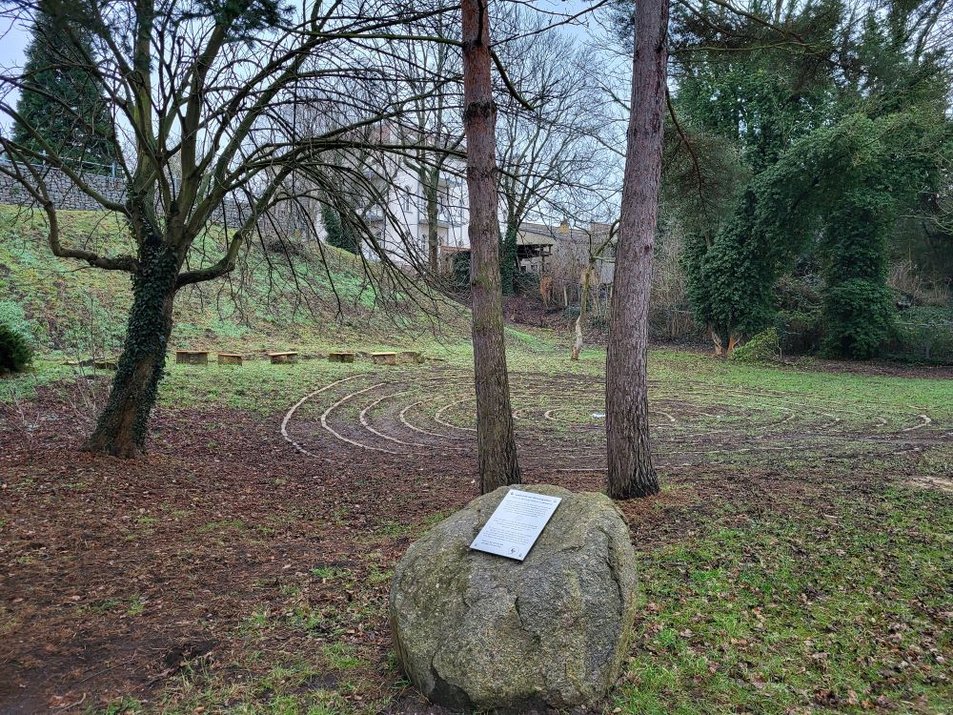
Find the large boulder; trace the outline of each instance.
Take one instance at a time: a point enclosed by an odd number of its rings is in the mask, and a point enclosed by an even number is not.
[[[432,529],[411,547],[396,568],[390,598],[390,619],[399,659],[407,676],[423,694],[437,704],[460,710],[526,710],[594,705],[603,698],[618,676],[635,612],[636,576],[635,557],[628,529],[618,509],[603,493],[573,493],[559,487],[519,485],[517,489],[562,497],[562,501],[525,561],[521,562],[469,549],[469,545],[510,488],[504,487],[476,499]]]

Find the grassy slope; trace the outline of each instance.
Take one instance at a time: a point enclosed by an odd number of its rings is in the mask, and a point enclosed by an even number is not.
[[[177,295],[173,347],[252,351],[290,349],[319,350],[346,346],[358,349],[382,349],[406,346],[419,339],[432,344],[441,337],[458,337],[466,328],[458,306],[439,300],[440,316],[434,319],[414,303],[428,300],[422,292],[413,300],[403,291],[375,288],[356,257],[325,246],[326,260],[322,260],[311,247],[307,246],[289,262],[282,253],[255,247],[245,253],[241,268],[228,278],[185,289]],[[43,216],[0,205],[0,317],[32,335],[41,353],[60,352],[66,355],[113,354],[120,348],[131,293],[128,275],[85,267],[80,261],[54,259],[46,242],[46,224]],[[85,247],[110,254],[129,252],[129,241],[116,216],[94,212],[61,212],[64,245]],[[198,241],[194,254],[208,254],[207,263],[221,253],[222,232],[215,229]]]

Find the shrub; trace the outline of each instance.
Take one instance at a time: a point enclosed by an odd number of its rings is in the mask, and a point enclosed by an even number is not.
[[[692,307],[689,303],[686,288],[683,229],[676,221],[669,219],[660,233],[656,245],[649,312],[649,334],[651,339],[665,341],[677,341],[704,336],[704,332],[694,320],[692,314]]]
[[[753,337],[743,344],[732,351],[730,358],[739,362],[754,363],[775,361],[780,358],[780,342],[777,329],[770,328]]]
[[[912,304],[929,306],[944,307],[950,303],[950,293],[946,286],[941,283],[924,280],[921,275],[920,270],[912,260],[908,258],[894,262],[890,265],[887,283],[900,297],[906,299]]]
[[[601,331],[607,331],[609,327],[609,322],[608,315],[603,313],[597,314],[590,314],[588,319],[589,327]]]
[[[452,268],[450,280],[450,285],[452,290],[461,291],[465,291],[469,289],[471,260],[469,251],[453,254],[452,261]]]
[[[823,325],[822,314],[819,308],[812,311],[779,311],[776,320],[781,349],[784,354],[795,355],[812,354],[819,350],[823,336]]]
[[[521,295],[539,295],[540,287],[540,275],[535,273],[527,272],[520,272],[513,275],[513,285],[515,293]]]
[[[0,373],[11,372],[19,372],[24,370],[32,360],[33,351],[26,337],[10,328],[6,324],[0,323]]]
[[[779,334],[781,351],[785,354],[798,354],[813,353],[819,349],[823,335],[822,299],[818,290],[819,278],[813,272],[800,275],[789,274],[781,277],[776,286],[776,303],[778,310],[775,322]]]
[[[914,307],[903,312],[896,325],[895,335],[888,348],[888,357],[906,361],[949,365],[953,365],[953,309],[947,309],[931,307]]]
[[[887,287],[874,281],[857,278],[828,286],[824,303],[825,336],[822,349],[827,356],[839,358],[868,359],[875,357],[880,353],[893,332],[893,311],[890,301],[890,293]]]

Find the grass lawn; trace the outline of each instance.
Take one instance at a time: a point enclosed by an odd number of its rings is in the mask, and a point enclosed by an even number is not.
[[[421,451],[394,436],[383,442],[359,418],[386,435],[398,416],[431,428],[438,413],[448,440],[468,437],[470,349],[461,341],[423,344],[432,362],[416,368],[333,364],[316,359],[285,367],[254,360],[239,368],[170,365],[155,422],[152,453],[134,464],[74,452],[106,388],[105,379],[76,380],[58,360],[39,360],[35,373],[3,381],[0,527],[5,568],[0,609],[0,673],[16,687],[0,689],[0,708],[114,713],[143,711],[284,713],[425,712],[397,670],[386,622],[386,597],[393,566],[412,539],[475,495],[472,451]],[[737,365],[697,354],[657,348],[650,367],[662,495],[623,506],[639,557],[641,605],[629,661],[605,712],[648,713],[946,712],[953,698],[950,679],[953,500],[949,479],[953,469],[953,381],[929,374],[889,374],[817,364],[783,367]],[[548,333],[518,329],[509,332],[514,401],[525,477],[580,489],[601,489],[601,429],[590,413],[602,405],[603,353],[595,348],[571,364],[560,341]],[[298,452],[279,433],[284,414],[300,397],[321,390],[287,422]],[[571,447],[581,466],[568,468],[555,447]]]
[[[298,255],[292,268],[313,290],[302,295],[293,276],[266,271],[275,255],[251,254],[241,293],[225,282],[184,292],[178,300],[174,347],[241,352],[250,358],[242,367],[169,365],[152,425],[150,454],[132,463],[79,452],[108,390],[109,373],[66,366],[65,359],[116,353],[129,294],[125,278],[48,260],[41,219],[0,207],[0,315],[45,346],[31,373],[0,380],[0,712],[336,713],[429,712],[398,671],[385,614],[392,567],[417,536],[476,496],[471,349],[461,307],[444,303],[441,331],[408,300],[384,305],[352,256],[332,254],[326,264]],[[804,361],[785,366],[736,364],[693,352],[656,348],[649,366],[654,456],[664,490],[656,497],[621,504],[638,554],[641,605],[625,673],[603,709],[608,713],[950,713],[953,648],[953,374],[950,370]],[[588,348],[579,362],[568,361],[569,336],[519,325],[507,329],[514,413],[524,481],[599,491],[605,481],[604,351]],[[115,252],[123,249],[121,230],[105,214],[65,213],[67,240]],[[422,366],[333,365],[319,356],[332,350],[422,350],[430,360]],[[291,347],[306,357],[297,365],[270,365],[263,353]],[[211,251],[223,236],[201,238]]]

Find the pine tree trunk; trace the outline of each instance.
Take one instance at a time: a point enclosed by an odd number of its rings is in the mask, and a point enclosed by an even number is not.
[[[163,375],[167,347],[172,325],[173,308],[179,263],[174,253],[156,237],[140,253],[140,270],[133,278],[133,303],[130,313],[124,347],[106,406],[100,416],[95,430],[84,446],[84,450],[133,459],[144,451],[150,413],[156,401],[158,385]]]
[[[471,251],[472,332],[474,350],[478,456],[482,493],[520,481],[505,355],[499,253],[499,229],[497,221],[497,182],[495,158],[495,128],[496,110],[492,94],[487,0],[462,0],[462,32],[464,83],[464,124],[467,142],[467,180],[470,206],[469,231]]]
[[[622,499],[651,495],[659,492],[659,483],[652,461],[649,432],[647,365],[648,314],[661,168],[663,117],[666,87],[668,0],[641,0],[636,5],[635,50],[633,64],[631,108],[612,304],[612,315],[607,358],[607,386],[608,492],[611,497]]]

